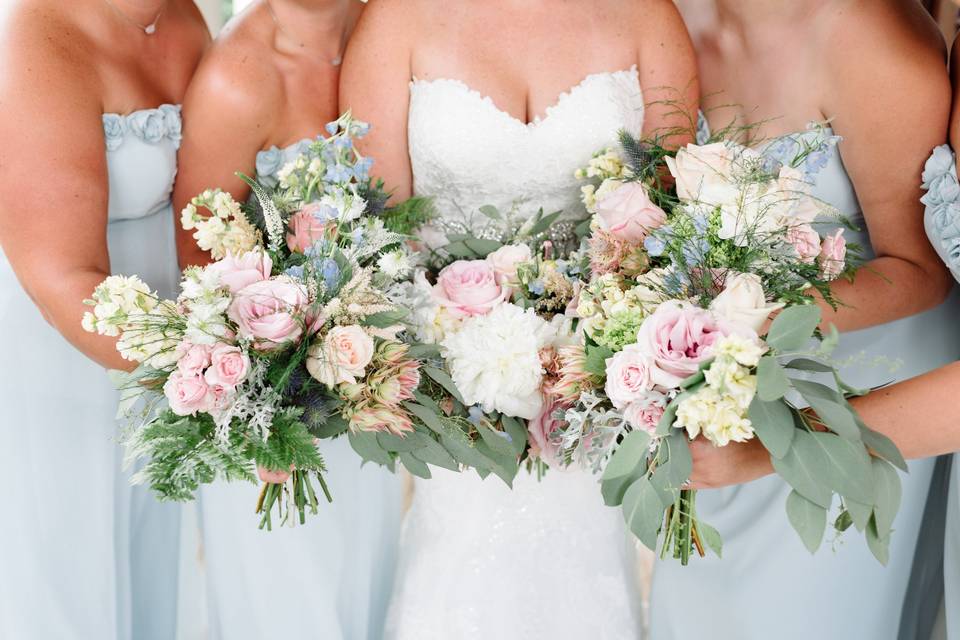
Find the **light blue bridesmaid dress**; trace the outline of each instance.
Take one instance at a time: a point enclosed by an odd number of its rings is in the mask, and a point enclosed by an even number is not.
[[[334,499],[330,505],[321,498],[318,515],[309,515],[306,525],[293,528],[275,526],[272,532],[258,530],[259,517],[254,512],[257,488],[247,483],[218,483],[202,487],[200,507],[207,575],[210,630],[212,640],[259,640],[263,638],[316,638],[326,640],[380,640],[392,587],[400,522],[402,484],[398,477],[375,465],[364,466],[345,438],[324,442],[321,449],[328,471],[325,477]],[[286,162],[295,158],[310,143],[308,139],[282,149],[275,147],[257,154],[257,180],[275,185],[276,173]]]
[[[698,492],[697,513],[720,531],[724,540],[723,557],[694,558],[686,568],[671,559],[656,564],[650,604],[652,640],[687,640],[698,637],[719,640],[895,639],[933,467],[933,460],[911,461],[909,475],[902,475],[903,497],[901,510],[895,521],[888,566],[881,566],[870,552],[862,535],[852,529],[835,543],[828,537],[815,556],[808,552],[788,522],[784,505],[791,488],[777,476],[769,476],[742,486]],[[956,360],[960,354],[960,333],[955,329],[960,307],[953,298],[934,310],[884,325],[843,334],[835,358],[849,363],[840,370],[846,380],[857,387],[871,387],[909,378]],[[843,212],[861,228],[866,228],[855,192],[836,146],[824,146],[807,159],[807,169],[815,181],[814,195]],[[793,157],[797,141],[813,142],[814,132],[804,132],[774,143],[764,151],[773,156]],[[866,251],[865,259],[873,257],[866,230],[845,233],[848,242],[858,242]],[[898,369],[872,361],[879,356],[900,361]]]
[[[960,184],[958,184],[956,158],[949,145],[943,145],[935,149],[926,165],[923,177],[923,185],[927,192],[921,200],[926,205],[925,225],[929,239],[956,279],[960,282]],[[944,554],[944,608],[946,615],[948,640],[960,640],[960,464],[955,455],[947,498],[947,513]],[[945,397],[952,397],[946,394],[955,390],[945,390]]]
[[[12,640],[170,640],[175,633],[179,507],[157,502],[144,487],[131,487],[128,474],[122,471],[116,416],[118,396],[104,369],[80,353],[46,322],[20,286],[6,256],[0,257],[0,334],[3,338],[3,365],[0,369],[0,463],[5,479],[3,495],[4,514],[0,519],[0,638]],[[173,294],[178,278],[170,199],[180,138],[180,107],[168,105],[124,115],[103,115],[109,186],[109,220],[107,231],[112,272],[139,275],[162,294]],[[31,215],[30,199],[39,195],[24,193],[22,215]]]

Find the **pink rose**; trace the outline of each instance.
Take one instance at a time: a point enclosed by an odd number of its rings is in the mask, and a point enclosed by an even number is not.
[[[362,377],[374,354],[375,346],[373,338],[358,325],[333,327],[323,340],[311,346],[306,363],[307,369],[316,380],[331,388],[341,383],[356,384],[356,377]]]
[[[639,246],[651,231],[665,225],[667,218],[665,212],[650,200],[645,186],[637,182],[629,182],[624,184],[598,201],[596,205],[596,215],[601,228],[620,240]]]
[[[324,237],[327,230],[327,224],[323,222],[314,214],[323,207],[318,203],[313,203],[303,206],[299,211],[292,215],[288,223],[287,244],[291,252],[304,252]]]
[[[666,389],[678,387],[684,379],[697,372],[701,364],[712,357],[715,343],[727,335],[738,334],[755,337],[755,333],[745,327],[740,327],[720,318],[713,313],[686,302],[671,300],[663,303],[643,323],[638,333],[637,349],[653,358],[655,365],[651,370],[651,378],[656,385]]]
[[[163,387],[164,394],[172,411],[176,414],[182,416],[195,415],[199,412],[206,412],[209,406],[208,395],[209,387],[201,374],[185,375],[177,369],[169,377]]]
[[[239,291],[228,309],[228,317],[237,324],[239,335],[244,338],[253,339],[255,348],[262,350],[272,350],[299,339],[303,332],[303,321],[304,309],[308,302],[308,295],[305,286],[283,279],[271,279],[253,283]]]
[[[606,362],[606,376],[605,391],[616,409],[622,409],[628,405],[646,397],[653,388],[654,384],[652,373],[656,366],[651,356],[642,352],[636,345],[630,345],[610,358]]]
[[[665,396],[659,396],[632,403],[623,410],[623,415],[628,424],[635,429],[642,430],[653,436],[665,411],[666,400]]]
[[[178,357],[177,362],[177,369],[185,376],[190,377],[202,374],[205,369],[211,364],[211,358],[212,348],[206,345],[195,344],[185,341],[178,345],[177,350]]]
[[[272,260],[264,251],[255,250],[238,255],[229,254],[219,261],[208,266],[207,269],[219,274],[221,284],[226,287],[234,294],[254,283],[269,279],[272,271]]]
[[[459,260],[446,267],[440,272],[437,283],[433,288],[433,299],[442,307],[447,309],[454,318],[460,319],[471,316],[485,315],[506,299],[509,293],[507,289],[499,284],[493,267],[487,260]]]
[[[837,230],[833,236],[828,236],[823,239],[819,260],[821,275],[825,280],[834,280],[843,272],[845,264],[846,248],[846,243],[842,228]]]
[[[270,484],[283,484],[290,478],[291,472],[296,468],[291,463],[289,471],[277,470],[270,470],[258,465],[258,476],[262,482]]]
[[[238,347],[220,343],[211,349],[211,359],[210,368],[206,370],[205,378],[210,385],[218,384],[230,388],[234,388],[244,380],[249,372],[250,364],[249,357]]]
[[[235,395],[235,391],[234,387],[217,383],[208,384],[207,403],[206,411],[215,416],[219,415],[228,409],[233,402]]]
[[[506,245],[501,247],[487,256],[487,260],[491,265],[497,277],[497,282],[505,286],[517,286],[517,266],[522,263],[531,261],[532,257],[530,246],[520,244],[518,245]]]
[[[801,262],[808,264],[813,264],[816,260],[821,250],[820,235],[808,224],[801,224],[801,225],[790,227],[787,232],[786,238],[796,251]]]
[[[551,403],[545,405],[539,415],[528,423],[528,433],[531,457],[538,457],[549,465],[559,465],[561,448],[560,444],[551,437],[565,425],[561,403]]]

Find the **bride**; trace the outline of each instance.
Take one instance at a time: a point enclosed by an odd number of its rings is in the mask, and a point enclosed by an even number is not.
[[[575,172],[600,148],[614,145],[622,128],[635,134],[686,125],[697,107],[696,67],[690,40],[670,0],[572,2],[561,0],[463,0],[446,4],[428,0],[379,0],[367,9],[348,48],[341,83],[341,106],[374,126],[362,150],[376,159],[375,171],[401,200],[413,194],[434,196],[440,216],[464,222],[483,204],[528,215],[540,208],[583,214]],[[396,640],[495,638],[634,638],[641,635],[631,546],[618,512],[603,506],[595,478],[582,471],[551,471],[541,482],[522,471],[511,491],[497,479],[435,470],[432,481],[417,482],[402,541],[399,572],[386,635]],[[672,144],[688,142],[678,134]]]

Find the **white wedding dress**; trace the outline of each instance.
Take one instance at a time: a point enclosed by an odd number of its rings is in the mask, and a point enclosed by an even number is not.
[[[641,636],[639,588],[631,541],[618,509],[604,507],[596,477],[581,470],[550,471],[542,481],[522,469],[511,490],[493,475],[482,481],[472,470],[460,474],[436,469],[432,480],[416,481],[412,504],[404,526],[396,588],[387,623],[387,637],[393,640],[632,639]],[[526,125],[497,107],[493,102],[456,80],[413,81],[410,88],[409,145],[416,194],[433,196],[444,221],[469,225],[483,204],[529,217],[539,208],[583,214],[575,170],[587,163],[594,152],[617,143],[617,132],[623,128],[638,136],[642,129],[644,106],[636,68],[592,75],[560,97],[543,118]]]

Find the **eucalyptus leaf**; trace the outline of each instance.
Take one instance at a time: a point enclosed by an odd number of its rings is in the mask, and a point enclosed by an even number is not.
[[[872,504],[864,504],[845,498],[844,503],[846,510],[849,514],[857,530],[863,532],[866,528],[871,518],[873,512],[873,508]]]
[[[380,328],[387,328],[402,324],[409,316],[409,310],[399,307],[395,308],[397,309],[377,313],[367,316],[362,320],[365,326]]]
[[[904,472],[908,472],[908,467],[906,462],[898,448],[888,437],[871,429],[857,416],[856,418],[858,426],[860,427],[861,437],[865,445],[877,456],[889,462]]]
[[[503,416],[500,420],[505,432],[510,436],[510,441],[514,455],[520,456],[526,450],[527,440],[527,430],[521,421],[515,418],[507,416]]]
[[[718,558],[722,558],[722,546],[723,548],[722,538],[717,530],[701,520],[697,520],[696,525],[697,531],[702,542],[718,556]]]
[[[455,241],[443,246],[443,250],[450,255],[456,258],[460,258],[469,259],[476,258],[479,256],[463,241]]]
[[[894,466],[882,459],[873,458],[871,462],[873,467],[876,498],[873,510],[877,532],[881,539],[888,538],[891,532],[894,520],[900,507],[902,496],[902,489],[900,477]]]
[[[781,399],[788,392],[790,385],[787,377],[778,361],[772,356],[767,355],[760,359],[757,370],[757,395],[762,401],[771,402]]]
[[[412,455],[423,462],[429,464],[456,472],[460,472],[460,466],[451,454],[442,445],[431,438],[425,438],[425,446],[411,452]]]
[[[827,485],[843,496],[864,504],[873,504],[875,497],[875,489],[873,485],[873,473],[868,453],[862,443],[854,443],[832,434],[819,432],[810,434],[815,447],[820,450],[820,456],[825,463],[821,476]]]
[[[691,393],[683,392],[667,405],[658,423],[655,433],[659,436],[667,436],[672,432],[674,424],[676,420],[676,416],[680,403],[689,397]]]
[[[822,384],[806,380],[792,379],[793,386],[816,413],[820,421],[838,435],[848,440],[859,442],[861,438],[860,430],[856,422],[856,415],[852,408],[836,391]]]
[[[781,353],[802,349],[812,337],[821,319],[821,311],[816,305],[788,307],[779,313],[772,323],[765,342],[774,350]]]
[[[628,527],[641,542],[649,549],[656,550],[659,529],[662,523],[664,514],[664,508],[654,488],[647,478],[640,478],[627,489],[623,499],[623,511],[624,519]]]
[[[426,375],[439,384],[459,402],[464,403],[463,398],[452,379],[446,372],[434,367],[425,366],[421,369]]]
[[[635,430],[625,436],[613,454],[605,469],[602,478],[606,480],[627,476],[635,473],[638,467],[642,469],[646,469],[646,462],[651,438],[645,431]]]
[[[666,440],[669,452],[669,474],[668,479],[673,487],[680,488],[689,478],[692,472],[693,464],[688,440],[684,432],[675,430]]]
[[[601,480],[601,495],[606,506],[614,507],[622,505],[625,492],[635,481],[646,475],[646,470],[644,466],[638,465],[632,472],[626,475]]]
[[[657,492],[665,509],[676,503],[680,495],[681,487],[677,486],[672,482],[671,478],[674,474],[670,470],[671,465],[669,459],[665,462],[657,467],[649,478],[651,484]]]
[[[499,241],[476,238],[472,238],[463,241],[465,245],[479,257],[484,258],[503,246]]]
[[[490,205],[480,206],[479,210],[482,214],[491,219],[499,221],[503,221],[503,217],[495,206]]]
[[[403,437],[388,433],[383,432],[376,434],[377,443],[385,450],[391,452],[412,452],[427,445],[422,442],[428,438],[416,432],[410,433]]]
[[[885,538],[881,538],[878,532],[875,519],[872,516],[865,531],[866,541],[871,552],[880,563],[885,567],[889,561],[889,537]]]
[[[786,364],[786,368],[811,372],[828,373],[834,372],[834,368],[829,365],[822,363],[818,361],[806,358],[795,358]]]
[[[774,458],[782,459],[788,452],[793,441],[794,435],[797,430],[794,424],[792,410],[781,400],[766,402],[755,396],[748,410],[748,415],[753,427],[764,446]]]
[[[351,431],[348,435],[349,442],[356,453],[360,455],[363,460],[373,462],[385,466],[393,467],[393,460],[389,453],[382,448],[378,442],[377,438],[377,434],[371,432],[355,431]]]
[[[831,505],[833,492],[822,480],[824,469],[827,465],[818,446],[813,441],[813,435],[805,431],[797,430],[793,443],[786,455],[779,459],[774,457],[771,458],[775,470],[792,488],[809,500],[826,509]]]
[[[495,431],[484,424],[479,424],[477,429],[486,445],[497,455],[506,458],[510,458],[516,456],[513,446],[507,438],[508,434],[504,432]]]
[[[601,377],[606,377],[606,361],[614,355],[613,349],[603,346],[586,346],[586,357],[584,365],[585,372]]]
[[[404,467],[413,475],[425,479],[430,479],[432,476],[428,466],[422,461],[415,457],[410,452],[401,452],[399,454],[399,458]]]
[[[827,510],[805,498],[794,490],[789,495],[786,502],[786,510],[789,521],[799,535],[806,548],[812,553],[816,552],[822,542],[826,527],[827,519]]]
[[[512,455],[503,455],[491,449],[486,440],[481,439],[475,443],[475,450],[486,457],[489,462],[487,467],[506,484],[512,488],[513,481],[519,470],[519,465],[517,459]]]
[[[543,216],[534,224],[529,233],[530,236],[534,236],[546,232],[550,227],[561,215],[563,211],[559,211]]]

